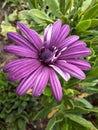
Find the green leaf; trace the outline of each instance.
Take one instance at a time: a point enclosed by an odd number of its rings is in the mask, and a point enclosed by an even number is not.
[[[79,22],[76,27],[76,30],[80,32],[85,31],[89,28],[98,26],[98,19],[90,19],[88,20],[84,20]],[[92,32],[93,34],[93,31]]]
[[[80,32],[83,31],[87,30],[90,26],[91,24],[91,20],[83,20],[85,21],[81,21],[77,24],[76,29],[76,30]]]
[[[52,130],[54,126],[56,123],[56,117],[52,117],[54,118],[50,119],[46,129],[44,130]]]
[[[6,121],[7,123],[11,123],[15,121],[17,117],[13,116],[13,112],[12,114],[10,114],[6,117]]]
[[[31,13],[32,13],[32,18],[36,17],[37,18],[40,20],[50,22],[50,23],[53,22],[45,13],[37,9],[33,9],[28,12]]]
[[[53,23],[53,22],[44,12],[37,9],[30,9],[32,10],[27,10],[23,11],[23,13],[28,19],[28,20],[32,19],[33,20],[37,23],[39,24],[44,22],[49,23]]]
[[[22,120],[23,119],[25,123],[29,123],[29,120],[27,116],[22,114],[21,115]]]
[[[95,60],[94,65],[94,67],[97,67],[98,65],[98,56]]]
[[[1,120],[2,118],[6,118],[6,114],[3,110],[2,112],[1,110],[0,115]]]
[[[93,48],[95,52],[96,55],[98,55],[98,45],[95,46],[93,46]],[[98,42],[96,43],[98,44]]]
[[[4,13],[4,17],[6,25],[10,25],[9,21],[8,20],[8,16],[6,12]]]
[[[86,91],[92,94],[98,93],[98,88],[96,87],[97,88],[93,87],[89,87],[89,89],[88,87]]]
[[[77,115],[81,115],[79,114],[83,115],[81,114],[86,114],[90,112],[94,112],[98,113],[98,108],[94,107],[89,109],[87,108],[85,108],[81,106],[79,106],[76,104],[77,105],[73,108],[75,109],[65,110],[65,113],[69,114],[67,113],[72,114],[73,114],[73,113]]]
[[[52,94],[50,87],[47,86],[44,91],[43,94],[47,96],[51,96]]]
[[[28,0],[30,7],[35,8],[37,8],[39,0]]]
[[[33,118],[33,120],[37,120],[41,118],[43,118],[43,119],[47,117],[49,112],[51,111],[51,107],[47,107],[49,108],[44,108],[37,113]]]
[[[2,4],[2,8],[4,8],[8,2],[9,1],[4,1]]]
[[[88,121],[80,116],[78,115],[71,114],[67,114],[64,116],[75,122],[85,127],[90,129],[97,130],[97,128],[89,121]]]
[[[65,13],[65,7],[66,3],[65,5],[65,0],[60,0],[60,10],[64,15]]]
[[[87,10],[82,17],[81,20],[85,20],[95,18],[98,16],[98,4],[95,5]]]
[[[13,13],[12,13],[8,16],[8,20],[11,22],[13,22],[17,20],[17,10],[14,10]]]
[[[58,123],[62,121],[62,118],[58,120],[57,121],[55,115],[54,117],[50,119],[47,126],[45,130],[54,130],[53,127]]]
[[[68,120],[68,129],[63,129],[66,130],[92,130],[87,128],[86,128],[82,126],[79,126],[81,125],[77,123],[70,120],[71,119],[66,119]]]
[[[89,82],[84,81],[79,84],[83,85],[81,86],[86,88],[87,87],[92,87],[96,85],[97,81]]]
[[[1,34],[6,37],[8,32],[12,31],[13,29],[13,32],[16,32],[16,28],[10,24],[9,24],[4,21],[2,21],[1,26]]]
[[[65,11],[66,13],[68,9],[69,10],[72,6],[72,0],[65,0]],[[61,1],[63,0],[59,0]]]
[[[91,21],[91,25],[89,26],[93,27],[98,26],[98,19],[92,19]]]
[[[98,36],[95,36],[92,40],[93,45],[97,44],[95,45],[97,45],[98,41]],[[97,33],[98,35],[98,30]],[[96,32],[95,31],[95,33],[96,33]]]
[[[61,11],[64,16],[65,14],[68,10],[72,8],[72,0],[59,0],[60,6],[60,11]]]
[[[86,79],[90,78],[95,79],[93,78],[98,78],[98,65],[97,67],[93,67],[90,72],[89,71]]]
[[[83,3],[82,7],[81,8],[82,11],[85,11],[91,4],[92,0],[85,0]]]
[[[93,107],[90,102],[89,103],[86,99],[82,98],[78,100],[80,102],[84,104],[86,108],[93,108]]]
[[[26,124],[24,120],[22,119],[18,119],[17,123],[18,123],[19,130],[22,130],[20,129],[25,130],[26,128]]]
[[[59,17],[63,14],[60,12],[59,4],[58,0],[45,0],[46,5],[49,7],[50,12],[54,15],[58,17]]]

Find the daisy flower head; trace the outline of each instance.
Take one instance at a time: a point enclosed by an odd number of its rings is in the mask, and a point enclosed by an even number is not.
[[[69,25],[65,24],[63,26],[61,20],[57,20],[54,24],[51,24],[46,27],[44,33],[44,38],[43,42],[37,32],[27,27],[27,26],[20,22],[17,23],[17,25],[20,30],[23,34],[22,36],[21,34],[14,32],[8,32],[8,38],[15,42],[15,45],[9,45],[4,47],[4,51],[11,53],[17,56],[18,56],[18,58],[13,60],[6,64],[4,68],[4,72],[8,72],[8,77],[9,81],[14,81],[18,80],[20,81],[18,85],[16,90],[17,94],[21,96],[25,94],[26,94],[29,89],[32,89],[32,95],[33,97],[37,97],[41,95],[45,88],[48,82],[50,83],[50,87],[54,96],[56,100],[60,101],[62,98],[62,88],[59,80],[57,74],[58,72],[62,77],[63,79],[67,81],[70,79],[70,75],[82,80],[85,79],[85,75],[83,71],[84,70],[88,70],[90,69],[90,65],[87,61],[83,60],[83,58],[91,53],[91,49],[87,48],[86,43],[80,40],[79,41],[79,36],[75,35],[68,36],[70,29]]]

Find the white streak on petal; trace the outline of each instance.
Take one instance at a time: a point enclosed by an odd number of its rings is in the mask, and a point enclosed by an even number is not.
[[[53,69],[59,73],[64,79],[64,80],[68,81],[70,79],[70,75],[67,73],[63,71],[58,67],[54,65],[50,65]]]

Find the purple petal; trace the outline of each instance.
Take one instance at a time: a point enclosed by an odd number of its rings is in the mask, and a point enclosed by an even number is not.
[[[64,79],[64,80],[68,81],[70,79],[70,75],[67,73],[61,70],[60,68],[55,65],[50,65],[53,69],[59,73]]]
[[[78,41],[76,42],[75,42],[68,47],[68,49],[78,48],[82,48],[86,47],[86,43],[82,41]]]
[[[10,39],[18,45],[21,46],[31,49],[31,50],[36,52],[35,46],[34,48],[32,44],[31,46],[31,43],[24,38],[24,37],[19,34],[15,32],[8,32],[7,34],[9,39]]]
[[[37,78],[34,84],[34,86],[32,90],[32,95],[35,97],[37,97],[41,95],[47,84],[49,77],[49,72],[48,68],[44,67],[42,71]]]
[[[33,64],[35,61],[35,59],[23,58],[19,59],[16,59],[11,61],[5,65],[3,70],[5,71],[3,72],[8,72],[14,70],[19,67],[25,65]]]
[[[15,68],[14,66],[13,68],[10,72],[8,77],[9,81],[14,81],[19,80],[23,78],[28,76],[29,75],[33,72],[41,65],[40,62],[36,61],[38,60],[33,60],[33,62],[19,66],[18,64]]]
[[[59,80],[54,70],[52,69],[50,69],[50,86],[52,90],[53,94],[57,101],[60,101],[62,98],[62,88]]]
[[[16,90],[16,93],[21,96],[27,93],[28,90],[33,87],[34,83],[35,79],[36,80],[43,68],[41,65],[36,71],[33,72],[35,73],[33,73],[29,76],[25,78],[22,80],[21,81],[18,86]]]
[[[64,71],[72,75],[77,78],[81,79],[85,79],[85,75],[81,69],[76,66],[66,62],[62,60],[58,60],[57,62],[57,66],[63,70]]]
[[[78,48],[69,49],[64,52],[62,52],[61,57],[60,55],[59,59],[64,59],[73,58],[77,58],[86,56],[91,54],[91,50],[90,49],[85,47],[86,48],[80,48],[76,49]]]
[[[39,36],[38,33],[33,30],[29,29],[27,26],[22,23],[18,22],[17,25],[21,31],[25,34],[32,44],[33,44],[39,51],[42,46],[42,41]]]
[[[66,24],[62,26],[60,32],[59,37],[58,35],[57,43],[63,41],[68,34],[69,34],[70,30],[70,29],[69,25]]]
[[[58,37],[60,33],[62,23],[61,20],[57,20],[53,25],[52,31],[51,38],[50,46],[55,44]]]
[[[90,70],[91,66],[90,65],[87,61],[78,59],[69,59],[71,60],[66,60],[67,62],[72,64],[78,67],[83,70]]]
[[[4,51],[14,54],[18,56],[26,57],[37,58],[38,58],[38,54],[37,53],[30,50],[30,49],[19,46],[13,45],[9,45],[4,47]]]
[[[52,30],[53,26],[51,24],[47,26],[44,33],[44,42],[49,46],[51,38],[52,32]]]
[[[61,43],[59,43],[58,47],[61,49],[71,45],[72,43],[76,42],[79,38],[79,36],[75,35],[73,35],[68,37]]]

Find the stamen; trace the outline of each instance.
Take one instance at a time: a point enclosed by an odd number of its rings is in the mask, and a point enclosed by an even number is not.
[[[44,48],[46,47],[44,46],[41,51],[40,54],[40,59],[43,63],[48,64],[55,62],[61,54],[61,53],[67,49],[67,47],[63,48],[60,52],[57,47],[53,46],[52,45],[51,49]]]
[[[66,50],[68,48],[66,47],[64,48],[59,52],[62,52]]]
[[[67,49],[67,47],[64,48],[60,51],[56,57],[57,59],[61,54],[61,53]]]

